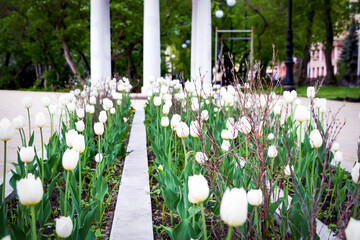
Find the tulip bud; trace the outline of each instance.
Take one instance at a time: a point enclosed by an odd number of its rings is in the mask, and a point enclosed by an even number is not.
[[[102,122],[98,122],[94,124],[94,130],[95,134],[100,135],[102,135],[104,132],[104,124]]]
[[[106,111],[101,111],[99,115],[99,121],[103,123],[105,123],[107,120],[107,115]]]
[[[299,122],[300,122],[300,123],[305,121],[309,119],[309,113],[308,109],[304,106],[302,105],[298,105],[296,108],[294,115],[294,119]]]
[[[191,136],[196,138],[200,136],[201,134],[201,132],[202,128],[200,124],[196,119],[195,121],[191,121],[190,126],[190,134]]]
[[[91,96],[89,100],[90,104],[95,105],[97,101],[96,102],[96,97],[95,96]]]
[[[84,131],[85,125],[83,121],[81,120],[75,123],[76,129],[79,133],[80,132]]]
[[[84,110],[83,108],[78,108],[77,107],[76,112],[77,117],[81,119],[84,118],[85,115]]]
[[[171,128],[174,129],[178,126],[177,125],[181,122],[181,116],[177,114],[174,114],[171,119]]]
[[[195,160],[200,164],[202,164],[206,162],[207,160],[208,162],[208,158],[205,153],[201,152],[197,152],[195,156]]]
[[[221,147],[221,149],[225,152],[229,151],[231,145],[229,141],[227,140],[223,140]]]
[[[59,101],[63,109],[69,102],[69,100],[68,96],[64,94],[65,95],[61,95]]]
[[[337,152],[339,150],[340,146],[340,144],[336,142],[335,141],[332,145],[330,150],[332,150],[330,151],[334,153]]]
[[[160,106],[161,104],[161,100],[162,102],[161,97],[156,96],[155,98],[154,96],[153,102],[155,106]]]
[[[50,101],[49,97],[43,97],[41,98],[43,106],[44,107],[46,108],[49,107],[50,103]]]
[[[40,128],[43,128],[44,127],[46,123],[46,119],[44,114],[41,112],[40,112],[36,115],[35,120],[35,125]]]
[[[56,105],[52,105],[54,104],[50,105],[48,109],[49,109],[50,114],[53,115],[56,113],[57,109]]]
[[[275,158],[277,156],[278,152],[277,148],[275,148],[277,147],[273,145],[269,147],[268,152],[268,157],[273,158]]]
[[[206,121],[209,119],[209,114],[207,110],[203,110],[201,113],[201,118],[200,116],[201,120]]]
[[[95,155],[95,161],[97,162],[101,162],[103,159],[103,155],[98,153]]]
[[[32,147],[22,147],[20,150],[19,154],[22,161],[26,163],[29,163],[33,161],[35,154],[34,148]]]
[[[203,175],[199,174],[199,175],[190,176],[188,180],[189,196],[191,196],[190,202],[195,203],[199,203],[204,201],[208,198],[209,192],[208,182],[207,181]]]
[[[238,121],[236,128],[237,126],[237,128],[242,134],[246,135],[250,133],[251,131],[251,125],[247,118],[246,117],[242,117],[239,122]]]
[[[166,127],[170,126],[169,125],[169,118],[167,117],[162,117],[161,120],[161,126]]]
[[[170,106],[168,104],[164,104],[166,105],[163,105],[162,113],[165,115],[167,115],[168,114],[170,110]]]
[[[95,110],[95,107],[92,105],[86,105],[86,111],[87,113],[94,114]]]
[[[281,106],[277,104],[277,105],[274,106],[273,111],[275,115],[280,115],[281,113]]]
[[[163,171],[163,165],[159,165],[158,168],[158,170]]]
[[[67,149],[64,153],[62,159],[62,164],[64,168],[64,169],[68,170],[72,170],[76,168],[79,158],[79,152],[78,152],[73,149]]]
[[[21,115],[20,115],[16,117],[12,120],[13,126],[14,124],[15,129],[19,130],[23,128],[25,123],[25,118]]]
[[[40,178],[36,178],[33,174],[29,173],[26,177],[16,182],[16,187],[18,196],[20,201],[22,205],[29,206],[34,205],[38,203],[42,200],[43,194],[43,187]]]
[[[269,133],[271,134],[268,134],[267,139],[269,140],[273,140],[275,137],[273,133]]]
[[[357,220],[352,217],[351,217],[349,222],[345,230],[346,239],[349,240],[359,240],[360,232],[360,220]]]
[[[13,123],[7,118],[2,118],[2,120],[0,122],[0,140],[3,141],[8,141],[12,139],[13,135],[15,129]]]
[[[56,230],[55,228],[57,235],[61,238],[68,238],[71,234],[73,229],[73,225],[72,221],[70,217],[66,217],[62,216],[59,218],[55,219],[56,223]]]
[[[252,189],[247,193],[247,195],[248,201],[250,205],[254,206],[258,206],[262,203],[262,199],[263,195],[261,189],[256,190]]]
[[[186,138],[189,134],[189,128],[185,122],[181,122],[177,125],[176,130],[177,136],[181,138]]]
[[[85,148],[85,140],[83,135],[81,134],[79,134],[75,136],[73,140],[73,148],[76,152],[80,153],[84,152]]]
[[[322,143],[323,142],[322,137],[319,131],[320,130],[314,129],[316,130],[311,131],[309,138],[310,139],[310,143],[313,148],[317,148],[321,147]]]
[[[360,170],[360,166],[359,162],[356,162],[353,168],[352,169],[351,173],[352,179],[356,184],[360,183],[359,180]]]
[[[67,108],[70,113],[72,113],[76,110],[76,106],[74,102],[69,102],[71,103],[67,104]]]
[[[102,103],[103,103],[102,105],[104,110],[106,111],[110,110],[113,106],[113,102],[109,99],[108,98],[104,98]]]
[[[314,87],[310,86],[307,88],[307,97],[310,98],[315,98],[316,92]]]
[[[220,209],[220,214],[221,218],[224,222],[230,226],[232,226],[236,227],[244,224],[247,221],[248,204],[246,191],[242,188],[241,189],[237,188],[233,188],[232,190],[227,189],[224,194],[221,202]]]
[[[335,151],[334,157],[334,161],[337,162],[342,162],[343,160],[343,153],[341,151],[337,151],[336,153]]]
[[[65,135],[66,141],[67,146],[71,148],[73,147],[73,141],[75,137],[78,133],[73,129],[69,130]]]
[[[287,91],[284,91],[283,94],[284,99],[286,103],[292,103],[295,99],[291,92]]]
[[[30,97],[23,97],[22,100],[23,106],[28,109],[30,109],[32,106],[32,98]]]
[[[223,129],[221,132],[221,138],[225,140],[231,139],[232,137],[232,136],[231,132],[227,129]]]
[[[286,165],[284,169],[284,172],[286,176],[290,176],[291,174],[291,170],[293,171],[293,166],[291,166],[291,169],[290,171],[290,166],[288,165]]]
[[[115,114],[116,113],[116,109],[114,107],[110,109],[110,114]]]

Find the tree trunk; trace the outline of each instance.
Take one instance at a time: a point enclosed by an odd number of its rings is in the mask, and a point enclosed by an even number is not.
[[[131,55],[128,55],[127,58],[128,61],[126,62],[128,62],[127,67],[127,77],[129,80],[130,82],[131,80]]]
[[[64,51],[64,53],[66,61],[68,64],[71,70],[76,78],[78,77],[78,75],[77,71],[76,66],[71,57],[71,56],[68,45],[64,37],[62,37],[62,43]]]
[[[6,67],[8,67],[10,59],[10,55],[11,57],[10,52],[6,52],[6,53],[3,66]]]
[[[331,58],[333,47],[333,37],[334,39],[333,33],[333,29],[331,15],[331,9],[330,0],[323,0],[324,2],[325,20],[324,18],[326,32],[325,41],[325,51],[326,71],[326,76],[327,84],[332,85],[336,85],[337,81],[335,77]]]

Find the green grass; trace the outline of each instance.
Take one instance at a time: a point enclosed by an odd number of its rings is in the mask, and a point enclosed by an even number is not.
[[[322,86],[318,92],[317,91],[316,97],[322,98],[333,99],[339,99],[337,98],[343,99],[347,98],[356,99],[360,99],[360,88],[356,87],[352,88],[348,87],[344,87],[326,86]],[[296,89],[299,97],[306,97],[307,86],[303,87],[299,87]]]

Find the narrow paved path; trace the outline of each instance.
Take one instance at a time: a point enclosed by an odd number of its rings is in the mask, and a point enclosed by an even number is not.
[[[115,212],[111,233],[110,240],[132,239],[137,240],[153,240],[152,218],[149,182],[148,164],[146,140],[146,132],[144,123],[145,117],[144,109],[137,109],[134,117],[127,151],[131,153],[126,157],[122,175],[118,197]]]

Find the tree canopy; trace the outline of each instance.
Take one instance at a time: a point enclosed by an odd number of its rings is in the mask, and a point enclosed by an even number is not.
[[[34,87],[53,89],[63,88],[77,79],[85,79],[89,77],[90,71],[90,0],[0,0],[0,88],[8,88],[12,89]],[[212,1],[212,12],[213,44],[215,28],[224,29],[249,29],[254,28],[254,51],[255,59],[260,60],[265,66],[270,64],[273,56],[273,43],[276,47],[278,61],[285,60],[285,52],[287,21],[287,0],[238,0],[235,6],[229,7],[224,0]],[[114,74],[128,77],[139,92],[142,82],[143,24],[143,0],[123,0],[121,1],[110,1],[111,21],[111,48],[112,70]],[[309,47],[312,43],[321,42],[326,46],[329,41],[343,32],[349,22],[350,11],[348,0],[306,0],[293,2],[294,55],[301,60],[307,61],[306,56],[309,52]],[[174,76],[189,79],[190,75],[191,29],[191,15],[192,1],[168,0],[160,0],[162,75],[168,74],[169,70],[165,63],[165,50],[170,48],[170,55],[176,55],[171,59]],[[225,40],[231,36],[224,34],[219,38],[230,49],[232,44],[235,62],[240,61],[241,57],[247,57],[250,49],[250,42]],[[215,11],[219,9],[223,10],[224,16],[220,19],[215,18]],[[332,27],[332,33],[328,32],[329,23]],[[329,12],[323,11],[327,5]]]

